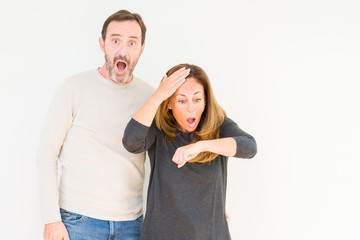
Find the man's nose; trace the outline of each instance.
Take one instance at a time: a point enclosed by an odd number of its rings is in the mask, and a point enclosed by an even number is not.
[[[120,56],[128,56],[128,50],[126,46],[121,46],[118,53]]]

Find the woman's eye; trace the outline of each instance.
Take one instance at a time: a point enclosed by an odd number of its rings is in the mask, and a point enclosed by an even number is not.
[[[178,100],[179,103],[185,103],[185,100]]]
[[[130,42],[129,43],[130,46],[135,46],[136,44],[136,43],[132,41]]]
[[[199,102],[203,100],[200,98],[198,98],[194,101]]]
[[[115,44],[119,43],[120,42],[116,39],[114,39],[113,42]]]

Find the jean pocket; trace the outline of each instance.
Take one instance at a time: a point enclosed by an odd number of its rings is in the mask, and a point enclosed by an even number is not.
[[[143,224],[143,216],[141,215],[140,217],[134,220],[134,226],[140,229],[142,228]]]
[[[61,217],[63,222],[75,223],[83,221],[85,218],[85,216],[83,215],[71,212],[64,209],[60,209]]]

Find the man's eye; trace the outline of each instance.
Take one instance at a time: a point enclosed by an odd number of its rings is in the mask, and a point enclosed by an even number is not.
[[[136,43],[132,41],[130,42],[129,43],[130,46],[135,46],[136,44]]]
[[[119,43],[120,42],[116,39],[114,39],[113,42],[115,44]]]

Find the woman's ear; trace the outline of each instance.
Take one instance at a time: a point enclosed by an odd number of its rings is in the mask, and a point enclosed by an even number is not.
[[[168,111],[169,110],[173,109],[172,108],[172,101],[171,100],[173,99],[170,98],[167,104]]]

